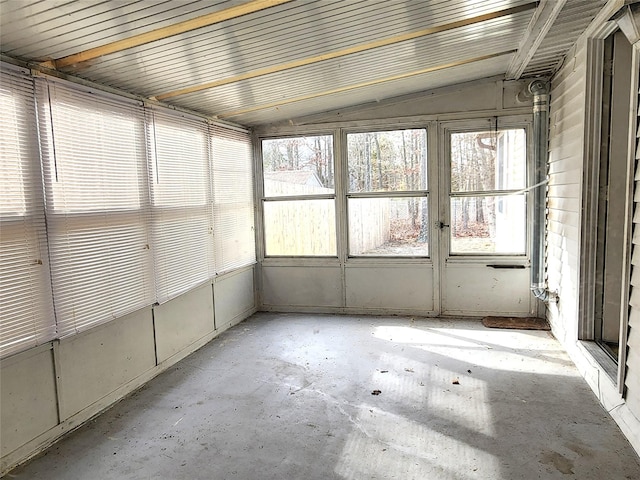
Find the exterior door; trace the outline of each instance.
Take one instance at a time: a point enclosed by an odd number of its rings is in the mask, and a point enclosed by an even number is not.
[[[440,156],[441,165],[439,218],[434,225],[440,239],[440,282],[441,312],[446,315],[504,315],[525,316],[531,314],[534,303],[529,289],[528,222],[530,207],[527,187],[528,169],[528,124],[514,119],[510,122],[493,118],[481,121],[447,124],[442,127],[440,141],[442,149]]]

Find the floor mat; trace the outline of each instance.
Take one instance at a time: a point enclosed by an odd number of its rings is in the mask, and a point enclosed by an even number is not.
[[[485,327],[492,328],[514,329],[537,330],[550,330],[550,327],[545,319],[530,317],[521,318],[515,317],[507,317],[489,316],[483,318],[482,322]]]

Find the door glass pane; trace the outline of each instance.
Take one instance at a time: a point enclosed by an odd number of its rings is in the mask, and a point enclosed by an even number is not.
[[[317,136],[268,139],[262,141],[262,150],[264,181],[264,193],[265,197],[323,194],[333,194],[334,188],[333,141],[331,135]]]
[[[408,197],[399,198],[377,197],[375,198],[349,198],[348,203],[349,229],[349,253],[353,256],[428,256],[429,252],[428,217],[428,199],[424,197]]]
[[[415,191],[427,189],[426,129],[412,129],[408,130],[385,131],[347,134],[349,185],[349,192]]]
[[[451,237],[450,249],[453,254],[473,253],[482,254],[494,253],[501,254],[524,254],[526,246],[525,237],[526,223],[525,195],[520,194],[505,196],[462,197],[451,198]]]
[[[526,182],[526,137],[524,129],[512,129],[508,130],[465,132],[451,134],[451,192],[464,192],[524,189]]]
[[[264,202],[264,214],[266,255],[303,256],[336,256],[335,203],[333,199],[319,200],[271,201]]]

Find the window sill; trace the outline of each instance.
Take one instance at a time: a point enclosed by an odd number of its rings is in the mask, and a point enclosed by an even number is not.
[[[586,352],[597,364],[603,372],[607,375],[614,385],[617,385],[618,369],[618,364],[594,341],[584,341],[582,340],[577,343],[583,347]]]

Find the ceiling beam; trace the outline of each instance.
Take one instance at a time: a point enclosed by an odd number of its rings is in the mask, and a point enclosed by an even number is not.
[[[262,76],[345,56],[410,40],[474,24],[523,12],[536,8],[537,3],[533,2],[506,9],[485,14],[417,31],[382,39],[311,57],[301,59],[278,65],[275,65],[206,83],[156,95],[151,98],[159,100],[164,100],[169,98],[192,93]]]
[[[519,79],[554,23],[564,6],[567,0],[541,0],[540,3],[529,24],[526,32],[520,43],[516,54],[511,61],[506,74],[506,79],[510,80],[515,79]]]
[[[171,25],[133,36],[74,54],[41,64],[45,67],[59,69],[70,66],[100,57],[180,34],[252,13],[286,3],[293,0],[253,0],[246,3],[211,13]]]
[[[507,55],[511,55],[517,51],[510,50],[502,52],[456,61],[445,64],[438,65],[415,71],[382,78],[370,81],[350,85],[329,90],[292,98],[284,100],[238,110],[224,112],[216,115],[215,118],[225,119],[238,116],[256,111],[274,108],[293,103],[361,88],[424,74],[481,61]]]

